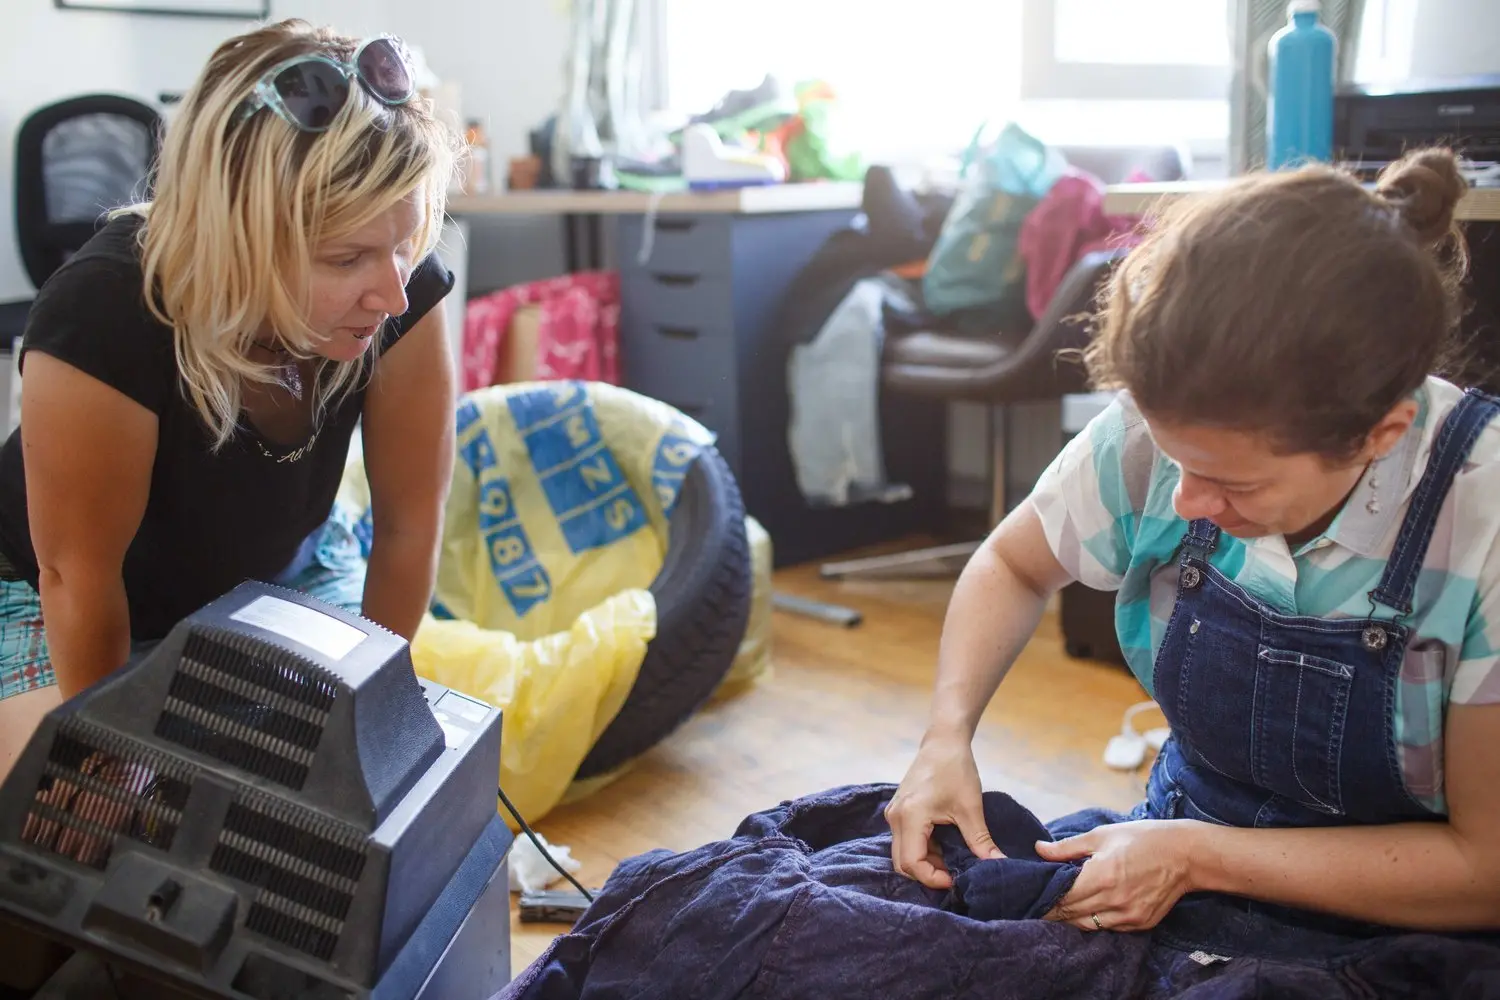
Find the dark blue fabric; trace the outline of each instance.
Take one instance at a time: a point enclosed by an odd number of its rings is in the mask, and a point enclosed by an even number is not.
[[[1208,521],[1194,521],[1184,533],[1176,603],[1155,662],[1154,690],[1173,733],[1153,767],[1140,816],[1163,819],[1186,818],[1242,827],[1310,827],[1442,820],[1407,792],[1394,737],[1395,694],[1410,629],[1400,621],[1406,606],[1377,610],[1381,598],[1399,602],[1413,591],[1442,501],[1481,429],[1500,411],[1496,401],[1471,391],[1449,414],[1399,530],[1393,558],[1372,596],[1369,618],[1331,619],[1286,615],[1269,608],[1210,565],[1220,530]],[[1310,929],[1348,936],[1381,936],[1391,928],[1242,899],[1219,901],[1224,909],[1269,914]],[[1216,943],[1235,951],[1246,943],[1232,936]]]
[[[1331,619],[1284,615],[1262,603],[1210,565],[1220,530],[1208,521],[1193,522],[1183,536],[1176,603],[1155,662],[1154,691],[1173,732],[1151,771],[1145,801],[1135,815],[1161,819],[1186,818],[1242,827],[1310,827],[1443,820],[1409,794],[1402,775],[1394,733],[1395,694],[1410,629],[1400,619],[1408,607],[1377,608],[1385,597],[1397,603],[1413,592],[1442,502],[1480,430],[1500,412],[1500,403],[1472,391],[1448,414],[1399,530],[1393,557],[1372,597],[1369,618]],[[1225,918],[1213,921],[1213,939],[1199,942],[1231,953],[1266,944],[1246,939],[1257,925],[1239,929],[1231,914],[1267,915],[1314,935],[1324,933],[1350,938],[1387,936],[1393,928],[1227,896],[1211,904]],[[1168,918],[1169,930],[1203,922],[1176,911]],[[1302,946],[1294,939],[1286,943],[1294,951]]]
[[[1225,577],[1209,563],[1220,531],[1208,521],[1192,522],[1183,538],[1176,605],[1166,627],[1154,668],[1154,694],[1172,728],[1172,739],[1159,758],[1148,789],[1148,815],[1164,819],[1181,816],[1243,827],[1324,826],[1440,819],[1410,795],[1403,780],[1394,735],[1395,694],[1409,631],[1401,619],[1421,568],[1439,510],[1476,437],[1500,409],[1491,398],[1470,391],[1448,415],[1401,526],[1392,558],[1372,598],[1370,618],[1327,619],[1279,614]],[[1377,602],[1388,599],[1396,605],[1377,612]]]
[[[877,785],[837,789],[749,816],[731,839],[683,854],[652,852],[621,864],[583,919],[500,996],[520,1000],[644,997],[695,999],[872,997],[1121,998],[1500,998],[1500,937],[1418,934],[1226,896],[1198,894],[1183,898],[1152,933],[1097,933],[1038,919],[1071,885],[1078,867],[1041,862],[1031,844],[1128,819],[1182,817],[1243,827],[1348,825],[1438,819],[1407,793],[1396,756],[1392,715],[1407,631],[1400,600],[1411,593],[1443,496],[1478,432],[1497,412],[1494,401],[1471,394],[1447,419],[1435,452],[1401,527],[1393,563],[1373,599],[1390,594],[1394,606],[1368,619],[1323,619],[1281,615],[1236,585],[1210,565],[1219,530],[1207,521],[1193,522],[1184,534],[1177,598],[1155,665],[1155,692],[1173,732],[1151,772],[1145,801],[1128,816],[1090,809],[1044,827],[1024,809],[998,792],[985,795],[986,822],[1008,861],[977,860],[950,827],[934,837],[957,881],[952,892],[931,891],[893,871],[884,812],[895,786]]]
[[[889,834],[882,813],[896,786],[871,785],[835,789],[749,816],[730,839],[678,854],[657,850],[622,862],[573,931],[559,937],[496,1000],[607,1000],[629,997],[681,1000],[894,998],[1053,1000],[1301,998],[1500,998],[1500,945],[1420,934],[1393,935],[1372,942],[1319,934],[1265,916],[1225,907],[1213,897],[1178,905],[1194,918],[1148,934],[1091,933],[1045,920],[979,920],[956,912],[955,893],[931,890],[892,871]],[[1002,795],[986,796],[986,811],[996,840],[1017,850],[1034,838],[1038,823]],[[1189,937],[1258,939],[1264,947],[1200,965]],[[1128,817],[1092,810],[1051,824],[1057,836]],[[974,873],[1005,862],[974,861],[946,831],[940,838],[945,859]]]
[[[985,823],[1005,859],[978,859],[968,848],[956,827],[939,827],[933,836],[954,879],[954,889],[944,907],[978,920],[1040,919],[1072,888],[1081,868],[1081,862],[1060,863],[1041,860],[1035,849],[1036,842],[1053,840],[1046,827],[1030,812],[1003,793],[989,793],[984,796]]]

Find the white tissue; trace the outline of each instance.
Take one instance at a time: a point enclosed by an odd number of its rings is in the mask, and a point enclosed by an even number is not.
[[[523,835],[516,839],[509,857],[509,887],[512,892],[542,890],[563,878],[546,859],[528,837]],[[571,856],[571,850],[568,846],[553,845],[538,833],[538,838],[552,857],[571,874],[581,870],[582,864]]]

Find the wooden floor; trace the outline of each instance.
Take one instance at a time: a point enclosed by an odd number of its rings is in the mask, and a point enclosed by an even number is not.
[[[619,860],[655,847],[683,850],[729,836],[744,816],[790,798],[846,783],[899,781],[923,732],[941,625],[951,582],[829,583],[818,578],[815,566],[779,572],[776,589],[856,607],[865,615],[862,626],[846,630],[778,611],[774,617],[774,674],[743,694],[708,706],[615,783],[582,801],[556,809],[534,827],[551,842],[567,845],[584,865],[580,878],[586,886],[600,885]],[[1099,759],[1107,739],[1119,730],[1123,710],[1145,695],[1124,669],[1070,659],[1064,653],[1054,617],[1050,614],[1011,672],[985,716],[974,745],[984,788],[1005,790],[1046,820],[1089,804],[1125,808],[1139,799],[1146,771],[1127,775],[1106,769]],[[562,927],[519,923],[513,915],[513,967],[517,973],[537,957]]]

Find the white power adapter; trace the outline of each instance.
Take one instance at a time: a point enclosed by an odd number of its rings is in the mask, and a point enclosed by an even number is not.
[[[1159,708],[1154,701],[1145,701],[1132,706],[1126,710],[1122,723],[1122,733],[1111,738],[1104,751],[1103,760],[1106,766],[1114,770],[1131,771],[1138,769],[1144,763],[1147,747],[1159,751],[1170,735],[1169,727],[1158,727],[1147,730],[1143,735],[1134,728],[1134,717],[1141,711]]]

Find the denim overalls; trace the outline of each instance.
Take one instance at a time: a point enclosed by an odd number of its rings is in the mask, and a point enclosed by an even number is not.
[[[1403,781],[1394,735],[1395,694],[1409,632],[1402,619],[1412,611],[1412,597],[1441,505],[1478,435],[1500,409],[1500,401],[1470,391],[1444,421],[1379,585],[1370,593],[1371,613],[1367,618],[1335,619],[1278,614],[1208,564],[1220,532],[1209,521],[1192,521],[1183,539],[1176,602],[1154,664],[1154,694],[1173,731],[1150,775],[1146,799],[1132,818],[1189,818],[1238,827],[1340,826],[1442,819],[1410,796]],[[1184,899],[1161,929],[1232,954],[1308,953],[1324,931],[1328,942],[1386,932],[1386,928],[1219,895]]]

